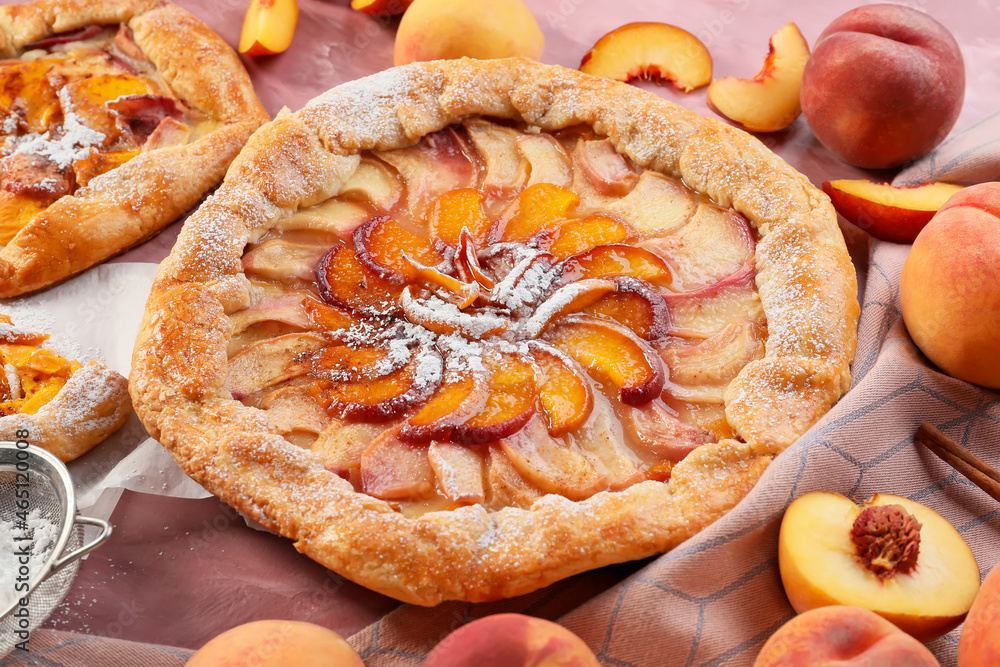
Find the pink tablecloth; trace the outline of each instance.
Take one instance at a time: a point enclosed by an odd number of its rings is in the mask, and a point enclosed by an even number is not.
[[[86,560],[65,602],[31,641],[34,652],[52,664],[176,665],[213,635],[240,623],[261,618],[293,618],[317,622],[349,636],[370,665],[414,665],[444,634],[469,619],[502,610],[517,610],[559,620],[582,636],[607,665],[748,665],[768,635],[792,615],[777,577],[775,540],[782,510],[793,497],[817,488],[862,498],[875,491],[899,493],[927,503],[950,519],[972,544],[984,574],[1000,557],[1000,508],[911,441],[918,421],[930,419],[995,465],[1000,465],[1000,406],[997,395],[939,375],[911,346],[898,314],[898,273],[908,247],[880,244],[870,248],[868,236],[844,222],[844,230],[865,287],[855,387],[834,411],[773,465],[745,503],[698,537],[659,559],[613,567],[581,575],[524,598],[487,605],[447,604],[432,610],[405,606],[344,581],[295,552],[289,541],[250,529],[219,501],[170,499],[126,492],[115,513],[116,536]],[[811,43],[833,18],[862,1],[793,2],[774,0],[680,0],[652,3],[641,0],[528,0],[547,37],[543,61],[573,67],[602,34],[627,21],[666,21],[698,34],[712,52],[716,75],[752,76],[763,62],[769,36],[783,24],[794,20]],[[266,108],[274,115],[283,105],[295,109],[326,88],[391,66],[395,21],[372,19],[348,9],[347,0],[300,0],[300,24],[292,49],[279,56],[245,60]],[[947,24],[961,44],[967,65],[967,94],[957,130],[1000,106],[1000,15],[990,1],[956,5],[945,0],[919,0],[913,4]],[[818,185],[828,179],[876,176],[844,165],[822,148],[801,118],[786,131],[761,139]],[[235,44],[246,0],[179,1]],[[168,253],[180,224],[118,259],[157,262]],[[688,95],[642,83],[667,98],[707,115],[703,89]],[[955,633],[931,645],[944,664],[954,665]],[[120,640],[165,645],[135,657],[142,648]],[[14,654],[0,665],[17,664],[24,657]]]

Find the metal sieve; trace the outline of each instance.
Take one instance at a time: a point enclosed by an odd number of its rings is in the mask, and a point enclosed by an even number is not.
[[[78,559],[104,543],[111,536],[112,528],[108,521],[76,515],[76,502],[72,481],[65,464],[49,452],[21,441],[0,443],[0,524],[14,526],[13,530],[0,535],[5,542],[0,548],[9,548],[16,556],[4,555],[15,568],[5,574],[0,572],[5,590],[0,590],[0,656],[5,655],[13,646],[27,638],[28,633],[43,622],[61,601],[71,584],[79,565]],[[96,526],[102,531],[92,542],[83,545],[83,528],[81,524]],[[28,605],[20,604],[24,597]]]

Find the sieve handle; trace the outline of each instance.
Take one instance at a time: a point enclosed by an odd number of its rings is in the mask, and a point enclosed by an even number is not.
[[[102,530],[101,534],[93,541],[63,556],[54,562],[49,572],[54,572],[68,563],[85,555],[103,544],[111,536],[112,530],[112,525],[107,521],[97,518],[81,516],[76,516],[73,523],[78,523],[87,524],[100,527]]]

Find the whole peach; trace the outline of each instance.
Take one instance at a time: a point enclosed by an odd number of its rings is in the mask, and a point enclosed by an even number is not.
[[[549,665],[563,667],[599,667],[600,663],[584,642],[568,629],[549,621],[524,615],[508,613],[488,616],[474,621],[457,629],[442,640],[427,657],[421,667],[527,667]]]
[[[923,644],[873,612],[858,607],[844,606],[826,606],[807,611],[793,618],[776,631],[765,643],[755,662],[753,667],[822,667],[826,665],[844,667],[939,667],[939,662]]]
[[[260,620],[239,625],[215,637],[199,649],[186,663],[186,667],[364,667],[363,661],[345,640],[331,630],[308,622],[281,620]]]
[[[904,321],[914,342],[927,357],[948,375],[990,388],[1000,388],[1000,241],[1000,183],[991,182],[965,188],[949,199],[917,237],[905,262],[900,279],[900,297]]]
[[[963,667],[994,667],[1000,664],[1000,593],[1000,566],[994,566],[985,579],[964,623],[958,649],[958,662]]]
[[[523,0],[492,0],[486,1],[458,0],[414,0],[404,14],[397,31],[394,52],[394,63],[400,65],[420,61],[466,57],[486,59],[520,56],[540,59],[544,45],[544,36],[534,16]]]
[[[805,67],[801,87],[802,112],[818,140],[845,162],[864,168],[888,168],[900,165],[929,151],[944,139],[958,118],[964,97],[965,79],[963,59],[957,42],[945,27],[925,14],[901,5],[877,4],[856,8],[835,19],[821,34]]]

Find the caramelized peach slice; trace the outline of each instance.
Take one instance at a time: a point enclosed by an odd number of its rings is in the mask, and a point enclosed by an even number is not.
[[[470,306],[480,297],[480,285],[476,282],[465,282],[443,273],[438,270],[421,265],[404,256],[404,258],[410,265],[409,273],[412,278],[413,282],[429,290],[441,299],[456,306],[460,310]]]
[[[459,310],[456,305],[432,295],[426,298],[417,298],[412,295],[411,288],[407,285],[399,296],[399,305],[408,321],[441,335],[458,334],[466,338],[479,340],[483,338],[502,334],[509,327],[509,321],[493,314]]]
[[[502,199],[520,190],[528,179],[528,164],[518,149],[517,142],[520,132],[482,120],[471,120],[464,123],[472,142],[485,164],[486,171],[481,187],[486,194],[493,199]]]
[[[537,392],[543,415],[550,435],[557,436],[577,428],[586,421],[592,411],[594,399],[590,382],[577,362],[557,349],[540,341],[530,341],[529,347],[540,374],[537,383]]]
[[[300,210],[294,214],[276,221],[273,230],[284,232],[298,232],[307,235],[325,235],[341,240],[350,239],[355,230],[362,224],[371,219],[371,212],[367,206],[338,198],[334,198],[315,206]]]
[[[501,449],[512,465],[523,478],[544,492],[559,494],[571,500],[583,500],[609,487],[607,480],[583,454],[552,438],[539,417],[529,421],[526,427],[518,431],[500,442]]]
[[[490,231],[489,238],[491,243],[509,242],[524,243],[541,231],[551,226],[555,221],[563,219],[579,202],[579,197],[572,191],[546,183],[540,183],[524,189],[515,200],[511,202],[496,221]]]
[[[337,333],[349,329],[359,322],[346,310],[328,305],[313,298],[305,298],[302,303],[309,321],[315,330],[329,339],[338,339]]]
[[[384,162],[370,158],[362,158],[356,171],[341,189],[339,196],[349,199],[356,199],[369,204],[378,211],[385,213],[391,212],[400,200],[403,192],[403,187],[398,178]]]
[[[319,349],[327,344],[326,339],[311,333],[293,333],[264,340],[251,345],[229,360],[229,369],[225,387],[238,400],[290,378],[305,374],[306,366],[298,362],[301,356]]]
[[[431,204],[443,194],[453,190],[476,187],[480,167],[471,155],[471,150],[453,128],[449,127],[441,131],[426,135],[415,145],[411,147],[376,153],[376,155],[396,169],[406,184],[406,206],[415,219],[425,219],[427,211]]]
[[[599,213],[580,218],[576,218],[568,220],[553,230],[543,231],[535,237],[535,245],[541,249],[550,253],[560,261],[602,245],[619,244],[635,238],[635,232],[625,223],[614,217]]]
[[[642,172],[635,185],[627,195],[608,204],[604,210],[608,213],[625,221],[643,238],[648,238],[667,235],[682,227],[695,212],[696,206],[693,193],[679,181],[650,170]]]
[[[325,301],[331,304],[343,307],[350,311],[368,314],[381,314],[394,312],[398,309],[397,298],[401,291],[400,287],[384,279],[360,262],[354,250],[343,244],[337,244],[323,256],[317,266],[317,277],[320,294]]]
[[[601,318],[615,321],[627,327],[644,340],[657,340],[667,335],[671,329],[670,311],[662,294],[645,281],[633,278],[619,276],[612,279],[616,286],[616,291],[606,295],[591,305],[584,308],[582,312]]]
[[[552,323],[564,315],[582,310],[618,288],[616,283],[606,279],[584,279],[561,287],[548,297],[522,326],[526,338],[536,338]]]
[[[6,190],[0,190],[0,245],[4,245],[10,242],[18,232],[41,212],[45,209],[45,205],[26,195],[13,193]]]
[[[689,222],[673,235],[641,242],[641,247],[649,249],[667,260],[674,272],[674,289],[687,291],[710,285],[726,277],[750,262],[754,254],[756,242],[748,221],[738,213],[709,204],[701,204]]]
[[[657,79],[671,81],[677,89],[687,92],[710,83],[712,73],[712,61],[709,52],[698,38],[682,29],[666,23],[628,23],[603,36],[583,58],[580,69],[585,73],[625,81],[640,77],[653,77]]]
[[[461,279],[469,283],[475,282],[483,291],[490,292],[495,286],[494,280],[484,272],[479,261],[475,243],[471,233],[464,227],[460,235],[459,248],[454,259],[456,271]]]
[[[447,440],[455,426],[465,421],[480,410],[487,400],[488,385],[485,375],[481,372],[473,372],[460,377],[448,376],[434,395],[419,412],[404,423],[400,431],[400,438],[410,442],[422,443],[434,440]]]
[[[429,211],[428,222],[431,239],[441,242],[450,247],[458,247],[462,230],[468,230],[476,244],[480,245],[484,243],[491,224],[484,211],[484,196],[479,190],[467,188],[445,193],[434,202]]]
[[[488,396],[484,405],[478,412],[452,430],[451,441],[461,444],[482,444],[499,440],[521,429],[535,412],[535,374],[531,362],[521,355],[504,353],[486,361],[490,376],[488,383]]]
[[[652,251],[637,247],[613,244],[598,247],[586,252],[571,257],[563,262],[561,269],[561,281],[566,282],[590,278],[601,278],[613,276],[624,276],[636,278],[658,285],[669,285],[674,277],[665,261]]]
[[[611,490],[620,490],[642,481],[646,478],[641,469],[642,462],[626,445],[622,436],[622,430],[609,400],[599,391],[594,390],[594,410],[586,422],[566,436],[567,440],[589,458],[597,471],[605,476]]]
[[[714,384],[725,387],[749,361],[763,357],[765,332],[762,325],[743,319],[733,319],[720,332],[692,346],[666,348],[660,353],[670,370],[671,383],[693,386],[705,384]]]
[[[618,390],[620,401],[630,405],[641,405],[658,396],[663,387],[664,379],[663,365],[658,356],[649,346],[628,329],[617,324],[585,315],[571,315],[564,318],[559,326],[549,332],[546,337],[550,343],[578,361],[597,379],[609,381]]]
[[[403,255],[425,266],[434,267],[440,264],[444,258],[435,250],[430,242],[406,229],[390,216],[377,216],[359,227],[354,234],[354,242],[358,259],[362,264],[385,280],[397,284],[404,284],[414,279],[413,266]]]
[[[770,50],[760,71],[751,80],[726,77],[712,82],[707,93],[707,103],[712,110],[746,130],[757,132],[775,132],[787,127],[801,114],[800,89],[804,69],[810,54],[808,45],[795,23],[788,23],[771,36],[769,44]]]
[[[316,265],[329,248],[329,243],[319,244],[290,241],[284,238],[273,238],[265,241],[246,253],[242,259],[244,271],[248,276],[289,284],[314,278]]]
[[[84,124],[89,128],[104,135],[102,145],[108,146],[118,138],[121,132],[119,128],[117,116],[105,103],[123,97],[134,95],[149,95],[157,92],[146,78],[124,74],[105,74],[72,81],[64,86],[62,93],[68,101],[75,114],[80,117]]]
[[[671,320],[670,335],[686,338],[706,338],[720,331],[735,317],[763,321],[764,315],[758,294],[754,286],[756,272],[753,266],[745,266],[717,283],[689,292],[666,293],[662,295],[669,309]]]
[[[490,446],[487,469],[487,480],[491,492],[488,501],[489,509],[498,510],[508,507],[528,508],[543,495],[542,491],[528,480],[516,469],[500,446]]]
[[[140,153],[140,148],[103,152],[95,152],[83,158],[73,162],[73,169],[78,187],[85,187],[92,179],[113,169],[125,163]],[[143,146],[148,146],[149,141]]]
[[[640,407],[621,406],[621,422],[627,436],[632,443],[634,449],[656,461],[680,461],[698,446],[713,441],[712,434],[684,423],[666,406],[660,401],[652,401]]]
[[[23,121],[29,131],[40,134],[47,131],[54,117],[61,109],[56,89],[50,82],[47,75],[54,65],[64,59],[47,59],[19,62],[0,68],[0,108],[6,117],[14,109],[15,100],[23,113]]]
[[[296,0],[252,0],[245,15],[237,50],[244,54],[255,56],[276,54],[285,51],[291,44],[297,23],[298,11]]]
[[[312,384],[310,389],[313,396],[330,414],[340,419],[362,420],[374,422],[387,421],[396,417],[430,397],[440,383],[443,365],[440,355],[428,348],[422,348],[415,352],[406,365],[392,372],[376,378],[364,378],[356,382],[319,379]]]
[[[438,487],[443,495],[453,502],[464,504],[473,504],[485,502],[484,471],[485,461],[482,455],[471,447],[442,442],[432,442],[428,448],[428,458],[435,475]]]
[[[390,353],[387,346],[331,345],[320,350],[309,357],[309,374],[315,377],[332,381],[361,382],[382,377],[398,370],[411,360],[412,354],[408,351],[404,354]]]
[[[574,160],[595,190],[605,196],[619,197],[628,193],[636,182],[637,175],[609,139],[591,140],[584,139],[577,142],[573,156]]]
[[[413,445],[398,439],[398,429],[389,429],[377,438],[361,456],[361,472],[362,488],[365,493],[384,500],[407,499],[429,495],[434,490],[434,474],[429,461],[427,447]]]
[[[547,183],[567,189],[573,182],[573,173],[570,158],[561,144],[554,137],[544,134],[527,134],[519,137],[517,141],[518,148],[529,164],[529,177],[527,183],[528,187],[541,183]]]
[[[240,334],[249,327],[260,322],[271,321],[302,329],[309,329],[313,324],[304,305],[304,297],[300,294],[286,293],[262,301],[230,315],[233,336]]]

